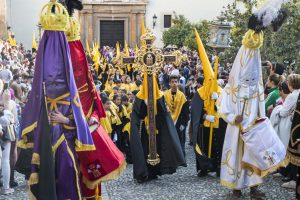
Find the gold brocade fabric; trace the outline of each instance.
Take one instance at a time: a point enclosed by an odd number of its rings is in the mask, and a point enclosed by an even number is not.
[[[172,93],[171,89],[164,92],[164,96],[167,104],[170,110],[172,119],[173,119],[174,123],[176,123],[178,119],[181,112],[183,106],[186,101],[187,101],[185,95],[180,91],[178,89],[175,95],[172,95]]]
[[[111,125],[115,124],[116,125],[121,125],[122,123],[119,117],[117,111],[117,107],[116,109],[115,104],[112,103],[110,111],[106,112],[108,113],[107,117],[108,115]]]
[[[112,92],[112,87],[108,82],[107,84],[106,82],[104,91],[107,91],[110,95]]]
[[[66,35],[69,42],[74,41],[80,40],[80,25],[79,23],[75,18],[71,17],[69,19],[69,24],[70,24],[66,32]]]
[[[112,129],[109,119],[110,112],[108,111],[106,111],[106,117],[104,118],[100,118],[100,123],[105,130],[109,135],[110,136],[111,136],[112,130]]]
[[[143,82],[141,89],[136,96],[140,99],[146,101],[144,102],[148,102],[148,90],[147,79],[147,75],[148,74],[144,73],[144,77]],[[160,91],[156,80],[156,76],[154,74],[153,77],[153,84],[154,92],[153,90],[154,98],[154,107],[155,115],[157,112],[157,108],[156,103],[157,105],[157,100],[161,98],[163,95],[161,91]]]
[[[127,107],[126,105],[126,108],[129,118],[132,112],[133,106],[133,104],[131,103],[129,103]]]
[[[140,90],[140,86],[139,88],[135,83],[131,83],[130,86],[130,90],[131,92],[135,90]]]
[[[129,118],[129,117],[126,106],[124,104],[123,106],[122,104],[121,109],[120,111],[118,107],[117,110],[118,108],[118,116],[121,118],[125,117],[128,118]]]
[[[129,121],[128,123],[126,123],[122,130],[123,133],[128,133],[130,136],[130,126],[131,128],[130,123]]]
[[[68,12],[64,6],[56,1],[54,2],[50,2],[44,6],[43,7],[40,13],[40,23],[44,30],[61,31],[67,31],[67,30],[69,26],[69,17]],[[52,11],[53,5],[56,8],[54,14]]]
[[[216,119],[213,125],[214,128],[218,128],[219,126],[219,116],[217,112],[216,112],[214,107],[215,103],[214,100],[211,99],[211,87],[204,87],[204,86],[198,89],[198,93],[201,99],[203,100],[204,104],[204,110],[205,110],[207,114],[216,116]],[[203,124],[206,127],[210,127],[210,125],[211,123],[205,120]],[[216,91],[218,95],[220,95],[222,90],[218,85],[217,87],[217,91]]]
[[[203,125],[206,127],[210,127],[212,124],[214,128],[219,128],[219,117],[217,113],[216,111],[215,113],[215,100],[212,100],[211,97],[212,93],[215,92],[219,95],[220,94],[222,89],[218,86],[217,82],[218,68],[219,64],[218,57],[216,57],[215,65],[215,69],[213,72],[213,69],[211,65],[205,50],[204,46],[198,33],[196,29],[195,28],[196,41],[197,41],[199,56],[202,63],[202,67],[204,76],[204,81],[203,85],[198,91],[199,95],[204,102],[204,109],[206,113],[206,114],[215,116],[216,118],[215,122],[213,124],[205,120]]]
[[[131,89],[129,84],[122,83],[120,89],[124,89],[128,92],[127,93],[131,91],[130,89]]]
[[[131,116],[133,106],[132,103],[129,103],[128,106],[125,106],[128,118],[130,118],[130,114]],[[129,121],[128,123],[125,123],[127,124],[123,127],[122,132],[128,132],[126,133],[130,134],[130,126],[131,128],[130,123]]]
[[[54,99],[47,97],[47,104],[50,104],[49,112],[52,112],[53,110],[58,111],[58,105],[56,104],[66,105],[70,105],[70,101],[64,99],[70,96],[70,93],[66,93],[66,94],[60,96]]]
[[[242,44],[246,47],[251,49],[255,49],[260,48],[263,44],[263,32],[256,33],[254,30],[248,30],[244,36],[242,42]]]
[[[8,41],[11,46],[16,46],[17,43],[15,38],[12,38],[11,34],[12,36],[12,34],[9,30],[8,35]]]
[[[35,34],[33,34],[32,47],[32,49],[37,49],[37,44]]]

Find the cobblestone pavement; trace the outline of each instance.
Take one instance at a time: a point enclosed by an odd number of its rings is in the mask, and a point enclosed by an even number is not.
[[[184,168],[180,168],[176,174],[163,176],[156,180],[141,184],[136,183],[133,179],[132,174],[132,165],[128,165],[126,171],[118,180],[106,183],[103,189],[103,200],[132,200],[136,199],[155,200],[190,200],[194,199],[201,200],[223,200],[230,199],[228,195],[230,191],[220,186],[219,180],[212,175],[204,178],[196,177],[194,157],[192,148],[188,146],[187,149],[187,159],[188,167]],[[294,199],[294,190],[288,190],[280,187],[281,182],[281,178],[270,175],[265,181],[261,188],[266,194],[266,199],[271,200],[289,200]],[[26,190],[26,185],[23,176],[17,174],[17,179],[19,183],[15,193],[8,196],[0,195],[0,200],[27,200],[28,198]],[[243,198],[240,200],[249,200],[249,190],[245,190],[243,193]]]

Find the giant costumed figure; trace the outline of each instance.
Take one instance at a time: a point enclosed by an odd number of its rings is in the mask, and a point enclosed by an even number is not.
[[[265,117],[264,90],[262,79],[261,58],[259,49],[263,43],[263,30],[269,26],[273,27],[273,31],[277,31],[286,18],[286,13],[281,9],[282,0],[271,0],[264,5],[261,9],[257,11],[250,17],[248,25],[249,30],[244,36],[241,47],[237,55],[230,73],[228,83],[222,92],[219,98],[219,112],[222,117],[228,124],[225,137],[222,155],[221,170],[221,185],[225,186],[233,190],[233,196],[241,196],[241,189],[247,188],[251,188],[250,194],[252,198],[264,198],[264,194],[255,187],[263,182],[262,178],[279,167],[285,164],[285,159],[286,150],[270,123],[269,119]]]
[[[124,155],[116,146],[112,141],[101,125],[99,124],[100,118],[105,118],[106,116],[100,97],[95,87],[91,72],[89,68],[82,44],[80,40],[80,30],[78,21],[72,17],[74,9],[82,10],[82,6],[81,2],[76,0],[69,0],[65,1],[70,17],[70,26],[66,33],[69,44],[74,73],[75,80],[78,90],[83,110],[85,117],[89,124],[92,136],[96,149],[95,151],[78,152],[81,174],[81,186],[83,197],[89,199],[101,199],[101,189],[100,182],[115,179],[123,172],[126,166]]]
[[[33,83],[31,92],[22,117],[22,123],[21,127],[22,131],[21,139],[18,146],[24,149],[34,149],[31,158],[31,170],[29,178],[29,183],[31,195],[31,199],[56,200],[63,200],[68,199],[75,200],[82,199],[80,184],[79,167],[76,153],[95,150],[93,139],[90,133],[88,124],[84,118],[78,92],[74,78],[69,47],[65,33],[69,23],[69,18],[67,10],[59,2],[55,1],[47,4],[43,7],[40,16],[40,23],[44,30],[38,49]]]

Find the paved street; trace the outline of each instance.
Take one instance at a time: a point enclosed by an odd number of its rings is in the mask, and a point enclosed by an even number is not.
[[[103,200],[132,200],[136,199],[155,200],[178,200],[184,199],[219,200],[229,199],[228,196],[229,190],[220,187],[218,179],[212,176],[204,178],[199,178],[196,176],[195,169],[194,156],[191,147],[187,146],[187,155],[188,167],[179,169],[177,174],[172,175],[168,175],[161,177],[157,180],[152,181],[144,184],[139,184],[132,180],[132,165],[128,166],[125,173],[117,180],[105,184]],[[267,195],[266,199],[281,200],[287,200],[294,199],[294,190],[287,190],[280,187],[281,182],[279,177],[269,176],[261,188]],[[0,196],[0,200],[24,200],[28,199],[25,187],[25,183],[22,176],[18,175],[18,180],[20,185],[16,190],[18,191],[13,194],[8,196]],[[249,190],[243,192],[243,200],[247,200],[251,198],[248,196]]]

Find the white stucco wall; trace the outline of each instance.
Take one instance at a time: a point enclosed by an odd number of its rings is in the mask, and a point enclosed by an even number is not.
[[[157,38],[156,43],[156,47],[162,47],[162,43],[161,39],[163,30],[163,14],[172,14],[174,10],[176,13],[184,15],[193,22],[196,22],[202,19],[213,19],[220,14],[222,7],[235,0],[148,0],[146,15],[146,26],[152,29],[153,15],[156,14],[158,18],[154,32]],[[50,0],[7,0],[8,25],[11,26],[14,33],[18,42],[22,42],[26,48],[31,49],[32,36],[34,30],[37,36],[38,30],[37,26],[39,18],[39,13],[42,6]]]
[[[36,37],[38,34],[38,30],[37,26],[39,19],[39,13],[43,5],[49,1],[47,0],[7,0],[7,8],[8,22],[8,26],[11,26],[16,38],[17,42],[21,42],[25,45],[26,49],[31,49],[33,31],[35,31]]]
[[[154,32],[157,38],[155,44],[158,48],[163,46],[162,39],[162,33],[165,29],[163,28],[164,24],[164,14],[171,14],[175,11],[177,15],[183,15],[192,22],[197,22],[204,19],[212,20],[219,15],[223,7],[235,1],[233,0],[149,0],[146,11],[146,26],[152,29],[153,27],[153,19],[154,13],[158,17],[155,28],[154,27]]]

